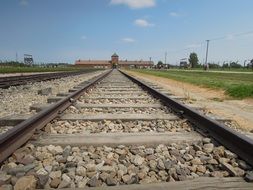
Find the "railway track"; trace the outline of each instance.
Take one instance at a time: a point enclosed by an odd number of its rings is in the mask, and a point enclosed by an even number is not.
[[[64,77],[73,76],[83,74],[87,72],[89,72],[89,70],[85,70],[83,71],[64,72],[60,72],[41,74],[37,74],[18,76],[0,77],[0,88],[8,88],[11,86],[15,86],[27,84],[36,82],[49,80],[56,79]]]
[[[72,188],[95,187],[103,189],[112,188],[108,186],[118,186],[113,189],[214,189],[253,189],[253,184],[245,182],[252,180],[252,170],[253,158],[252,154],[253,140],[241,135],[185,105],[181,102],[172,99],[156,85],[145,83],[117,70],[112,70],[79,85],[66,94],[61,94],[47,101],[56,103],[39,106],[35,109],[42,110],[36,115],[26,120],[0,136],[0,159],[2,163],[0,177],[0,184],[16,189],[49,188]]]

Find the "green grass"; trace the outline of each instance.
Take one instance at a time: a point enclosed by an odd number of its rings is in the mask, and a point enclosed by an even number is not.
[[[33,72],[48,72],[65,71],[76,71],[81,70],[81,68],[75,67],[61,67],[51,68],[35,67],[20,67],[6,66],[2,66],[4,67],[0,67],[0,73],[16,73]]]
[[[251,69],[245,68],[210,68],[209,71],[224,71],[239,72],[252,72],[253,74],[253,70],[250,68]],[[203,68],[190,68],[186,70],[193,71],[191,70],[196,71],[194,70],[199,71],[204,71]],[[181,70],[183,69],[179,69],[177,70]]]
[[[197,85],[210,88],[216,89],[220,89],[225,90],[226,94],[234,98],[238,98],[239,99],[248,97],[253,98],[253,73],[243,73],[215,72],[192,71],[176,70],[159,71],[153,70],[142,70],[138,69],[140,70],[133,70],[142,73],[149,74],[161,77],[168,78]]]

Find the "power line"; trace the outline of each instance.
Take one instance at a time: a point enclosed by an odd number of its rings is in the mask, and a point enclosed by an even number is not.
[[[208,62],[207,64],[208,58],[209,44],[210,41],[215,41],[219,40],[228,39],[228,35],[226,36],[217,38],[206,40],[207,44],[206,49],[206,55],[205,64],[207,67],[208,69]],[[253,31],[250,31],[241,33],[233,34],[232,33],[232,37],[234,36],[238,37],[239,36],[243,36],[249,34],[253,34]]]
[[[206,40],[207,45],[206,48],[206,56],[205,63],[208,67],[207,63],[208,59],[209,43],[211,41],[216,41],[221,40],[228,39],[229,35],[224,36],[220,37],[219,37]],[[197,44],[200,44],[200,46],[186,48],[175,50],[173,50],[167,51],[173,53],[189,50],[195,48],[202,48],[202,45],[205,43],[203,42]],[[243,36],[251,34],[253,34],[253,30],[249,31],[240,33],[231,34],[232,37],[236,37]]]
[[[174,50],[169,50],[166,52],[179,52],[189,50],[194,48],[201,48],[202,44],[204,44],[203,40],[202,42],[198,43],[195,43],[201,45],[198,47],[197,46],[195,47],[191,47],[185,48]],[[253,29],[252,31],[244,32],[243,33],[231,34],[233,36],[238,37],[236,36],[241,36],[249,34],[253,34]],[[216,41],[226,39],[228,38],[228,34],[227,36],[224,36],[215,38],[207,39],[210,41]]]
[[[195,48],[200,48],[201,46],[197,47],[190,47],[176,50],[170,50],[166,52],[172,52],[172,53],[184,51],[189,50]]]
[[[250,34],[253,34],[253,31],[249,31],[247,32],[232,34],[231,35],[231,36],[238,37],[238,36],[242,36]],[[208,40],[212,41],[216,41],[226,39],[228,39],[228,35],[226,36],[221,37],[210,39]]]

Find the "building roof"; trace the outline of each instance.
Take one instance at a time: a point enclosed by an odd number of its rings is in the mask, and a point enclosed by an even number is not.
[[[104,65],[110,65],[112,60],[80,60],[80,59],[74,62],[76,63],[74,64],[79,65],[101,65],[99,66]],[[154,62],[152,61],[145,61],[141,60],[137,61],[136,59],[136,61],[120,60],[118,62],[119,65],[131,65],[148,66],[153,66],[154,64]],[[112,57],[118,57],[116,58],[120,57],[115,53],[110,57],[114,58]]]
[[[110,62],[106,60],[78,60],[74,62],[76,63],[74,64],[79,65],[110,65]]]
[[[110,61],[106,60],[78,60],[74,63],[77,65],[110,65],[111,63]],[[153,61],[130,61],[124,60],[126,61],[120,60],[118,64],[121,65],[141,65],[150,66],[154,65]]]
[[[154,65],[153,61],[141,61],[143,60],[139,61],[126,61],[120,60],[119,63],[119,65],[143,65],[150,66]]]

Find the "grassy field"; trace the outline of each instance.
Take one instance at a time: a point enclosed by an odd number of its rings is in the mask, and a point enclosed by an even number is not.
[[[222,71],[235,72],[253,72],[253,71],[250,67],[250,69],[246,68],[210,68],[209,71],[213,72],[217,71],[221,71],[222,73]],[[189,70],[187,71],[196,71],[194,70],[199,71],[204,71],[203,68],[190,68],[186,70],[185,71]],[[179,69],[177,70],[181,70],[183,69]],[[174,68],[173,69],[174,71]]]
[[[136,71],[142,73],[149,74],[161,77],[168,78],[197,85],[210,88],[218,89],[222,89],[230,96],[236,98],[246,98],[248,97],[253,98],[253,73],[233,72],[234,73],[228,72],[211,72],[195,71],[173,70],[162,71],[150,70],[137,70],[137,69],[133,71]]]
[[[14,66],[16,67],[8,66],[2,66],[4,67],[0,67],[0,73],[16,73],[33,72],[48,72],[65,71],[76,71],[81,70],[81,68],[75,67],[62,67],[50,68],[34,67],[18,67]]]

